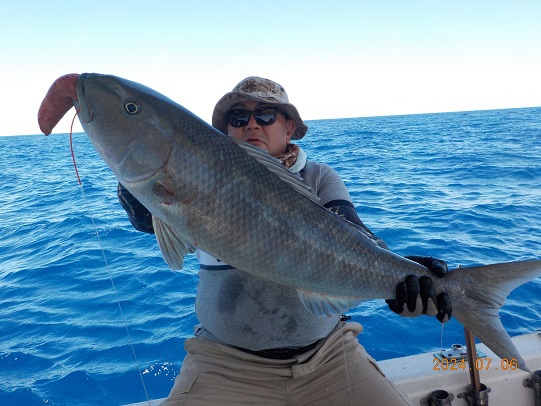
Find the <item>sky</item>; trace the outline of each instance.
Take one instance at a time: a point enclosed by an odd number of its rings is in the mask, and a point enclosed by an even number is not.
[[[138,1],[111,0],[21,1],[2,2],[0,9],[0,136],[40,134],[36,118],[40,103],[54,80],[67,73],[93,72],[111,74],[142,83],[162,93],[209,122],[216,101],[247,76],[262,76],[282,84],[304,120],[541,106],[541,0],[370,0],[321,1],[317,0],[261,1],[172,0]],[[68,133],[74,114],[73,108],[56,127],[54,133]],[[78,123],[73,131],[83,131]]]

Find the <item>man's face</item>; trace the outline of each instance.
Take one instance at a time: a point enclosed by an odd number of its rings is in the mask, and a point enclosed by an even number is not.
[[[290,143],[291,137],[295,129],[295,122],[291,119],[287,119],[283,113],[278,112],[274,123],[269,125],[262,125],[256,122],[254,114],[251,114],[247,125],[243,127],[234,127],[228,124],[228,135],[258,147],[265,150],[272,156],[278,156],[286,151],[286,146]],[[235,105],[232,109],[242,109],[252,111],[262,107],[266,107],[265,104],[254,101],[245,101]]]

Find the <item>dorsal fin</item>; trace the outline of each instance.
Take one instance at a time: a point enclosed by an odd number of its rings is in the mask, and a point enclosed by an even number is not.
[[[243,141],[231,138],[235,144],[242,148],[246,152],[269,170],[278,176],[283,181],[290,185],[298,192],[313,201],[319,203],[319,198],[314,194],[309,186],[302,182],[302,178],[298,174],[294,174],[286,169],[277,158],[273,157],[265,151],[261,149]]]

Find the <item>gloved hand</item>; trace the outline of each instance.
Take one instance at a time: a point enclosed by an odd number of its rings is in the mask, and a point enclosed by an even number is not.
[[[452,310],[452,306],[449,298],[446,293],[442,293],[436,294],[435,288],[432,279],[428,276],[423,276],[419,278],[413,275],[408,275],[405,280],[398,285],[396,289],[396,299],[392,299],[386,300],[390,310],[404,317],[415,317],[424,314],[436,317],[441,323],[445,323],[451,318]],[[405,257],[426,267],[436,276],[442,278],[447,274],[448,270],[446,262],[441,260],[430,257],[414,256],[407,256]]]
[[[152,220],[152,214],[119,182],[118,181],[117,192],[118,198],[120,203],[128,215],[130,221],[135,229],[139,231],[145,232],[150,234],[154,234],[154,230]]]

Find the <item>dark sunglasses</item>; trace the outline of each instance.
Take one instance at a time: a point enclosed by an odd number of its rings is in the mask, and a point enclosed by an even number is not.
[[[272,125],[276,120],[278,112],[282,112],[278,108],[270,107],[262,107],[252,111],[243,109],[236,109],[230,110],[227,114],[228,123],[233,127],[239,128],[247,125],[249,121],[252,113],[258,125],[265,126]]]

